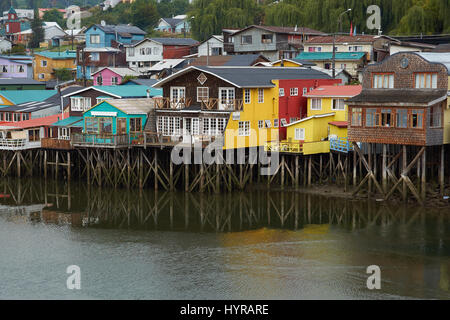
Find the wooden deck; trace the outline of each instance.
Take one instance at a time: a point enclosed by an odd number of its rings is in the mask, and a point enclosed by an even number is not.
[[[54,138],[44,138],[42,139],[41,140],[41,146],[43,149],[47,149],[66,150],[72,150],[73,148],[72,143],[71,145],[71,140],[66,140]]]

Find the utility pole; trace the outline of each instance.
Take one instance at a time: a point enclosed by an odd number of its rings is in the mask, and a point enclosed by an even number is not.
[[[335,68],[336,52],[335,44],[336,40],[336,33],[333,33],[333,37],[332,60],[332,78],[335,79],[336,72]],[[338,20],[338,24],[339,32],[342,33],[341,27],[342,29],[342,23],[341,19],[344,14],[352,10],[351,8],[350,8],[340,14]]]

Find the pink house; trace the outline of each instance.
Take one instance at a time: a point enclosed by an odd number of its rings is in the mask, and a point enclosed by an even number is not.
[[[119,85],[122,83],[122,79],[127,76],[133,76],[137,77],[141,74],[131,69],[125,68],[105,67],[94,73],[92,75],[94,83],[94,86],[102,86]]]

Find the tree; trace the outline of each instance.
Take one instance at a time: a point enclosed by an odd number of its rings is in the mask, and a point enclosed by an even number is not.
[[[39,48],[40,44],[44,39],[44,34],[43,23],[39,16],[37,8],[34,13],[34,18],[31,23],[32,35],[29,45],[32,48]]]
[[[55,71],[55,73],[56,79],[60,81],[68,81],[73,79],[74,78],[73,75],[72,70],[67,68],[61,68],[53,70]]]
[[[44,13],[43,18],[44,21],[51,22],[57,22],[60,27],[64,29],[66,28],[66,22],[63,16],[63,13],[57,10],[58,9],[53,9]]]
[[[144,29],[148,28],[147,27],[156,25],[159,18],[159,16],[156,5],[154,1],[142,0],[136,0],[131,6],[131,21],[134,25]]]

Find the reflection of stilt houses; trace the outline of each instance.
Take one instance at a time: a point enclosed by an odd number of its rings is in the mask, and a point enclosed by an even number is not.
[[[393,55],[381,63],[370,65],[364,70],[363,89],[360,95],[348,100],[350,121],[348,132],[349,137],[356,151],[354,165],[358,154],[368,173],[354,192],[358,193],[367,182],[370,195],[373,183],[378,192],[388,199],[398,190],[406,201],[408,189],[420,203],[425,199],[427,170],[432,168],[427,167],[427,151],[431,154],[428,163],[434,156],[439,159],[437,167],[441,192],[444,188],[444,145],[450,142],[450,113],[447,100],[450,70],[450,54],[434,53],[412,53],[403,52]],[[377,164],[376,144],[381,144],[382,150],[381,169],[382,185],[379,184],[376,176]],[[368,156],[363,155],[356,142],[368,143]],[[412,168],[417,168],[417,185],[413,184]]]

